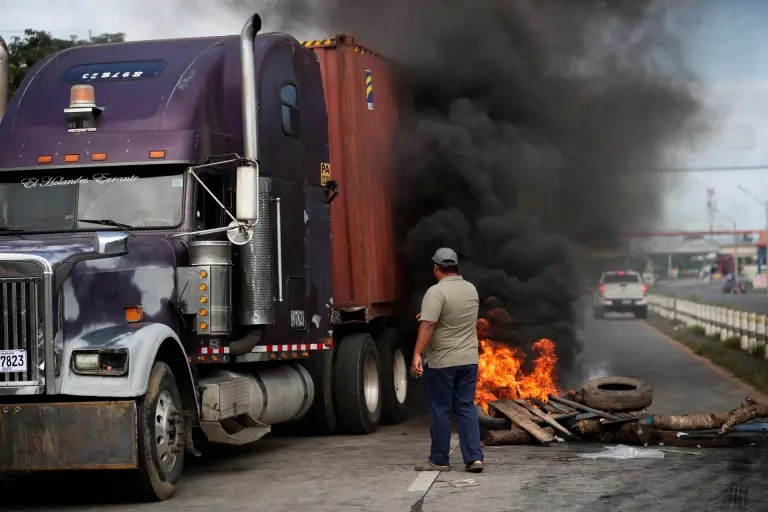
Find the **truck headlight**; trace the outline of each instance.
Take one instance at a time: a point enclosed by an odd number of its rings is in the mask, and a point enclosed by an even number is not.
[[[128,349],[110,349],[108,350],[86,350],[73,352],[72,359],[72,369],[75,373],[83,375],[118,376],[125,376],[128,372]]]

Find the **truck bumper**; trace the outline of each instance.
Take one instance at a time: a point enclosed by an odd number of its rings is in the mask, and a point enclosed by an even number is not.
[[[132,401],[105,402],[0,404],[0,472],[16,472],[46,470],[133,469],[137,468],[136,404]]]

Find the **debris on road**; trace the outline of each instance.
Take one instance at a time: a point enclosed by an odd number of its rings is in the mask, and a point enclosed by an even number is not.
[[[755,442],[755,437],[768,432],[768,422],[747,423],[758,418],[768,418],[768,405],[759,403],[748,396],[741,406],[731,411],[707,414],[653,415],[644,411],[652,402],[652,389],[648,384],[636,379],[620,377],[607,377],[588,381],[579,391],[572,391],[563,396],[549,394],[546,401],[540,398],[503,400],[497,400],[477,404],[478,412],[485,446],[532,444],[550,445],[555,442],[574,441],[593,441],[644,446],[655,445],[681,447],[749,446]]]
[[[643,448],[639,448],[623,445],[619,445],[601,452],[593,453],[579,453],[576,457],[591,459],[632,459],[637,458],[658,459],[665,458],[665,453],[659,450]]]
[[[462,479],[460,480],[453,480],[449,482],[450,486],[458,488],[471,487],[478,486],[479,482],[475,479]]]

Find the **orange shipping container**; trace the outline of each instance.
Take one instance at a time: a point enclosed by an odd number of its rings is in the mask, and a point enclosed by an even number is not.
[[[328,115],[330,154],[332,178],[339,183],[340,194],[331,205],[333,280],[334,308],[350,312],[366,306],[369,319],[396,312],[404,296],[393,220],[395,185],[393,167],[393,146],[399,107],[393,69],[385,59],[356,43],[352,35],[345,34],[329,40],[304,41],[304,45],[312,48],[319,58]]]

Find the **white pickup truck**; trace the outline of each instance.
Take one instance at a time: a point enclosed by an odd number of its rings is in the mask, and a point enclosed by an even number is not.
[[[631,271],[613,271],[603,273],[600,280],[599,290],[593,299],[593,310],[594,318],[602,319],[607,312],[627,313],[631,312],[638,318],[647,318],[647,286],[639,273]]]

